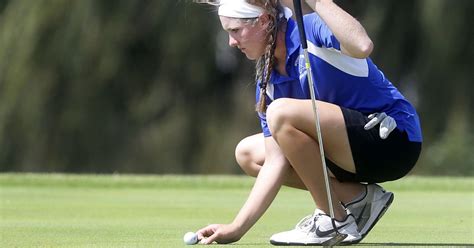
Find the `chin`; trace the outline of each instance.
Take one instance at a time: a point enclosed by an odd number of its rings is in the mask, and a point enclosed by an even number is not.
[[[254,61],[252,60],[256,60],[261,56],[257,56],[245,53],[245,54],[248,59]]]
[[[263,57],[264,53],[261,53],[256,51],[244,50],[246,51],[242,51],[246,56],[248,59],[253,61],[254,60],[258,60],[262,55]]]
[[[255,58],[251,56],[246,55],[248,56],[245,56],[250,60],[254,61],[258,59],[259,58]]]

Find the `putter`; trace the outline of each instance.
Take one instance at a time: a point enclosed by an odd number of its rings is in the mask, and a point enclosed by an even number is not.
[[[313,77],[311,69],[309,57],[307,49],[307,43],[303,20],[302,9],[300,0],[293,0],[294,7],[299,31],[300,38],[303,49],[305,61],[305,66],[307,70],[307,74],[309,85],[315,122],[316,131],[320,150],[322,164],[325,182],[325,186],[326,190],[332,224],[336,234],[334,237],[321,244],[324,246],[329,246],[331,247],[340,243],[347,237],[347,234],[340,233],[336,227],[330,187],[325,159],[323,144],[320,125],[319,116],[316,100],[314,86]]]

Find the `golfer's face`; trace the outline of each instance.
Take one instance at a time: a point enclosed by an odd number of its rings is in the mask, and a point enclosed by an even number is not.
[[[246,55],[248,59],[253,60],[257,59],[263,55],[266,44],[266,25],[263,25],[261,20],[258,20],[256,23],[252,22],[246,22],[239,19],[220,16],[220,20],[223,28],[228,32],[229,36],[229,45],[232,47],[237,47]]]

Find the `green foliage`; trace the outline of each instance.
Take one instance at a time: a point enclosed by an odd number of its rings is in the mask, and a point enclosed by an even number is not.
[[[259,130],[253,107],[254,96],[252,65],[244,57],[222,47],[227,39],[223,36],[213,7],[194,4],[189,0],[173,1],[144,0],[130,1],[83,0],[79,1],[51,0],[1,0],[0,8],[0,171],[126,172],[155,173],[232,173],[240,171],[233,160],[233,149],[240,139]],[[380,1],[376,0],[340,2],[344,8],[359,18],[376,44],[373,58],[388,76],[417,107],[421,116],[425,140],[424,151],[416,173],[427,174],[474,175],[472,150],[474,136],[468,124],[474,120],[472,113],[473,106],[472,66],[473,46],[469,45],[472,32],[470,15],[473,11],[474,2],[469,0]],[[222,63],[224,57],[228,64]]]
[[[0,82],[0,162],[2,170],[41,171],[84,171],[109,172],[113,170],[151,172],[182,171],[184,165],[192,164],[198,155],[200,143],[204,142],[198,133],[206,126],[206,117],[203,112],[214,112],[224,108],[230,100],[225,94],[228,88],[219,86],[225,75],[217,71],[213,56],[214,44],[212,37],[218,27],[216,20],[187,2],[163,1],[44,1],[8,1],[1,15]],[[161,164],[166,164],[173,167],[167,168]]]

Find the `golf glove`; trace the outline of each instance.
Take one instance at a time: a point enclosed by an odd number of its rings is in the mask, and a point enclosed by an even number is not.
[[[384,112],[380,113],[374,113],[369,115],[368,117],[370,121],[364,126],[364,130],[368,130],[380,123],[380,125],[379,134],[382,139],[386,139],[389,135],[397,126],[396,122],[393,118],[389,116]]]

